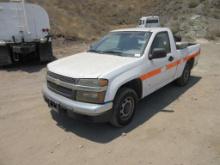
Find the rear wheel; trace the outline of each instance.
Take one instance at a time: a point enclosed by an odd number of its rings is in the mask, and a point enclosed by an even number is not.
[[[11,65],[12,63],[11,55],[9,45],[2,45],[4,46],[0,45],[0,67],[3,66]]]
[[[176,80],[176,84],[179,86],[183,86],[187,85],[191,76],[191,67],[189,63],[187,63],[181,76],[181,77]]]
[[[113,126],[118,127],[122,127],[128,125],[132,120],[135,113],[136,104],[138,99],[136,92],[132,89],[127,88],[123,88],[121,89],[120,89],[114,101],[113,112],[113,114],[110,122]]]

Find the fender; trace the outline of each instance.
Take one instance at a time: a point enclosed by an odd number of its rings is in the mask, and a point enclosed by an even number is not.
[[[187,63],[187,62],[192,61],[193,61],[191,68],[192,66],[192,68],[196,65],[198,64],[199,54],[200,56],[201,50],[200,48],[196,50],[194,47],[193,50],[189,51],[187,51],[186,55],[183,57],[181,57],[179,64],[177,67],[177,71],[176,78],[179,78],[182,74],[185,67]]]
[[[106,102],[108,102],[113,101],[116,95],[118,90],[125,84],[133,80],[138,79],[140,78],[140,74],[142,70],[140,66],[139,67],[135,67],[131,68],[128,70],[127,70],[116,77],[109,82],[110,86],[109,84],[106,95],[106,100],[105,98]]]

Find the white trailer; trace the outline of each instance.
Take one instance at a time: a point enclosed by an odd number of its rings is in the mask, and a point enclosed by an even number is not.
[[[34,58],[38,59],[42,62],[51,61],[53,58],[51,39],[50,32],[50,27],[49,18],[47,12],[43,8],[39,6],[34,4],[26,3],[22,0],[23,1],[16,1],[4,3],[0,3],[0,62],[0,66],[9,65],[15,62],[22,61],[26,58]]]

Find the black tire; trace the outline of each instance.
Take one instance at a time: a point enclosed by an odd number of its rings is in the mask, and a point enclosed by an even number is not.
[[[111,124],[116,127],[122,127],[128,125],[132,120],[134,116],[136,107],[136,104],[138,100],[138,97],[136,93],[133,89],[127,88],[121,88],[117,93],[117,94],[114,100],[113,112],[112,117],[110,121]]]
[[[179,86],[186,86],[188,83],[190,79],[191,75],[191,70],[192,68],[189,63],[187,63],[180,78],[179,77],[176,81],[176,84]]]
[[[11,56],[10,49],[9,45],[4,45],[6,46],[0,46],[0,66],[6,66],[11,65],[13,61],[12,62]]]

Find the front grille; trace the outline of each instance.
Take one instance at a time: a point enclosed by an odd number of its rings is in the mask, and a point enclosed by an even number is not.
[[[47,85],[50,90],[67,98],[69,98],[73,100],[75,100],[76,96],[76,91],[62,86],[56,84],[50,81],[47,81]],[[75,79],[70,78],[66,77],[50,72],[47,74],[52,77],[60,80],[64,82],[69,82],[67,83],[75,82]]]
[[[70,83],[71,84],[77,84],[77,83],[79,79],[76,79],[64,76],[58,74],[48,71],[48,73],[47,74],[52,77],[60,80],[64,82]]]

